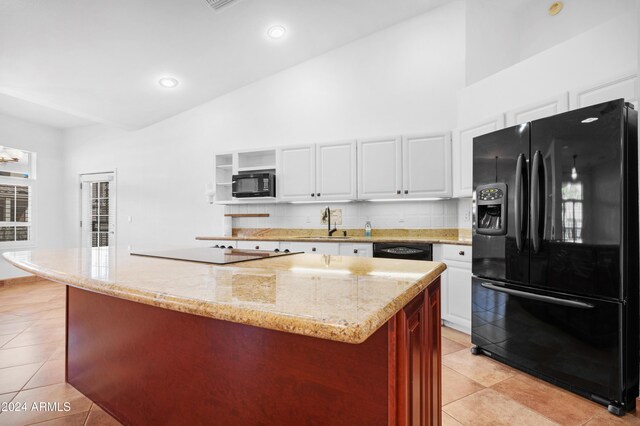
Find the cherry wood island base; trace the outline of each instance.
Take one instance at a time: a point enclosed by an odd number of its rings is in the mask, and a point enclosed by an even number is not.
[[[439,425],[441,420],[440,280],[439,277],[362,344],[350,344],[276,331],[173,311],[67,286],[67,381],[125,425],[208,424],[233,425],[269,424],[280,425]]]

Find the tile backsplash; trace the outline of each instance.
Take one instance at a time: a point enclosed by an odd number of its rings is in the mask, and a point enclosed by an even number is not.
[[[366,221],[370,221],[373,228],[457,228],[459,224],[459,203],[458,199],[447,200],[404,202],[373,202],[327,203],[331,209],[342,209],[342,224],[338,227],[351,228],[364,228]],[[233,218],[233,228],[319,228],[327,225],[322,225],[320,212],[326,205],[318,203],[310,204],[269,204],[229,205],[225,207],[225,213],[268,213],[271,217],[261,218]]]

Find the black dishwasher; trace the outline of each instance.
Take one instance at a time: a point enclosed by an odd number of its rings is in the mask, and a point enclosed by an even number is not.
[[[373,248],[373,258],[388,258],[414,260],[432,261],[432,244],[415,244],[393,243],[374,243]]]

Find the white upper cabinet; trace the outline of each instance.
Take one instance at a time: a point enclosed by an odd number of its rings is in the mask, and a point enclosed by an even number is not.
[[[401,137],[390,137],[388,138],[365,139],[358,141],[357,165],[358,169],[358,199],[379,199],[402,198],[402,168],[401,145]]]
[[[638,77],[635,73],[631,73],[618,78],[602,82],[591,86],[576,90],[570,91],[570,103],[571,109],[576,109],[612,100],[623,98],[628,102],[633,103],[636,109],[638,109],[638,100],[640,89],[640,85]]]
[[[451,138],[449,133],[443,134],[427,134],[407,136],[403,136],[402,152],[403,158],[403,198],[448,197],[452,196],[451,171]]]
[[[453,197],[472,197],[473,173],[473,138],[504,128],[505,122],[504,115],[500,115],[491,119],[476,125],[454,130],[452,144],[453,168]]]
[[[325,143],[316,144],[316,182],[315,186],[316,190],[315,200],[351,200],[356,199],[356,141],[343,141],[345,142]]]
[[[568,93],[564,93],[556,97],[530,105],[512,110],[506,113],[506,126],[508,127],[547,117],[560,113],[568,111],[569,109]]]
[[[278,150],[278,160],[276,179],[278,189],[276,195],[279,200],[295,200],[299,201],[310,200],[315,200],[315,145],[305,145],[303,146],[283,147]]]

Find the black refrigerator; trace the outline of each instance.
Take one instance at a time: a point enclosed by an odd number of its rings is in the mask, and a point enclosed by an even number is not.
[[[637,111],[620,99],[564,113],[497,131],[475,138],[473,144],[474,221],[473,226],[472,331],[473,353],[486,355],[607,406],[612,413],[620,415],[635,408],[635,399],[638,395],[639,339],[639,284]]]

